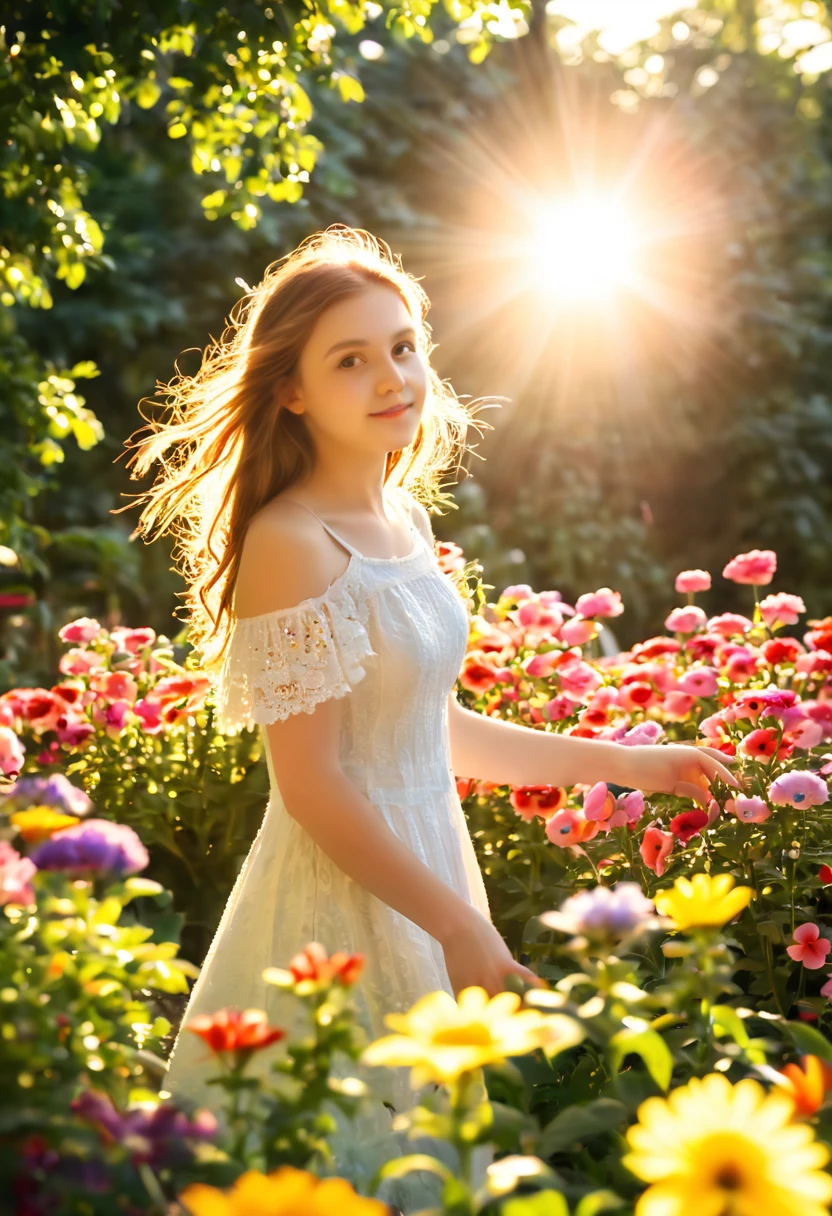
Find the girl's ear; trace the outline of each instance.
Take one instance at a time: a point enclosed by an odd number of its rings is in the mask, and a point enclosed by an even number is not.
[[[273,392],[273,397],[275,404],[278,408],[284,408],[297,415],[304,412],[302,397],[292,376],[282,376],[276,381]]]

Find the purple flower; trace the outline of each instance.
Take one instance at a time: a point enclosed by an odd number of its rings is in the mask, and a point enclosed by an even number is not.
[[[78,817],[82,817],[88,814],[93,804],[84,791],[75,786],[61,772],[49,776],[31,774],[19,778],[12,787],[3,792],[9,801],[2,804],[7,809],[21,810],[33,806],[47,806],[55,810]]]
[[[769,788],[769,798],[772,803],[778,805],[790,805],[796,808],[805,808],[825,804],[829,798],[827,783],[814,773],[806,771],[793,771],[780,775]]]
[[[121,875],[138,872],[149,864],[148,852],[132,828],[101,819],[93,819],[56,833],[32,853],[32,860],[39,869],[76,872],[105,871]]]
[[[108,1096],[98,1091],[87,1090],[71,1102],[71,1108],[79,1117],[99,1126],[111,1137],[129,1149],[134,1164],[148,1163],[157,1168],[187,1163],[193,1152],[188,1140],[211,1140],[216,1133],[218,1124],[215,1116],[205,1109],[197,1110],[191,1120],[173,1104],[168,1102],[161,1103],[151,1111],[142,1108],[121,1112],[116,1109]]]
[[[544,925],[572,934],[595,938],[622,938],[645,927],[654,913],[653,903],[645,897],[639,885],[633,882],[620,882],[613,888],[600,886],[582,891],[566,900],[558,911],[543,913],[539,918]]]

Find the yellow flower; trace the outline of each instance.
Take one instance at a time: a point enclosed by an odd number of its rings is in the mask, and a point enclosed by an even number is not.
[[[76,817],[58,812],[45,805],[37,805],[10,815],[10,821],[27,843],[38,843],[51,837],[55,832],[73,826],[81,821]]]
[[[622,1161],[639,1178],[652,1184],[636,1203],[635,1216],[825,1216],[832,1193],[832,1177],[821,1170],[830,1157],[827,1148],[815,1139],[813,1129],[804,1122],[793,1122],[794,1102],[782,1092],[767,1093],[758,1082],[747,1077],[733,1086],[724,1075],[714,1073],[671,1092],[667,1099],[652,1096],[638,1107],[638,1122],[626,1132],[631,1150]]]
[[[394,1013],[386,1015],[385,1024],[399,1033],[378,1039],[365,1050],[361,1060],[369,1065],[412,1066],[411,1082],[414,1089],[431,1081],[446,1084],[485,1064],[529,1052],[540,1046],[549,1055],[573,1045],[584,1036],[579,1024],[564,1015],[550,1015],[527,1007],[517,1012],[522,1000],[519,994],[505,991],[490,999],[483,987],[473,986],[462,990],[457,1001],[444,990],[426,994],[405,1014]]]
[[[753,895],[753,889],[748,887],[734,887],[735,880],[732,875],[725,873],[713,876],[703,873],[695,873],[690,880],[684,877],[677,878],[673,888],[659,891],[654,900],[657,911],[661,914],[672,918],[675,928],[682,930],[701,927],[721,927],[746,907]]]
[[[284,1165],[268,1175],[250,1169],[239,1177],[229,1191],[223,1191],[211,1186],[199,1183],[188,1186],[178,1198],[190,1216],[297,1216],[301,1213],[305,1216],[389,1216],[389,1207],[383,1202],[357,1195],[349,1182],[341,1178],[320,1179],[305,1171]]]

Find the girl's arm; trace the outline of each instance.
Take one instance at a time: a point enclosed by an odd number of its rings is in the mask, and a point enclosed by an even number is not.
[[[651,792],[665,792],[691,798],[703,806],[707,806],[707,785],[716,777],[737,788],[739,783],[725,766],[726,757],[715,749],[684,744],[625,746],[615,742],[564,735],[529,728],[478,713],[462,706],[452,691],[448,703],[450,743],[453,771],[457,777],[472,777],[498,785],[525,786],[591,784],[601,781]]]

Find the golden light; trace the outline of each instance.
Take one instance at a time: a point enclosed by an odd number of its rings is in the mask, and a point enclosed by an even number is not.
[[[559,301],[601,302],[610,298],[617,289],[633,286],[637,269],[637,253],[640,242],[637,226],[621,204],[588,193],[546,205],[533,222],[529,236],[529,254],[539,286],[545,294]]]

